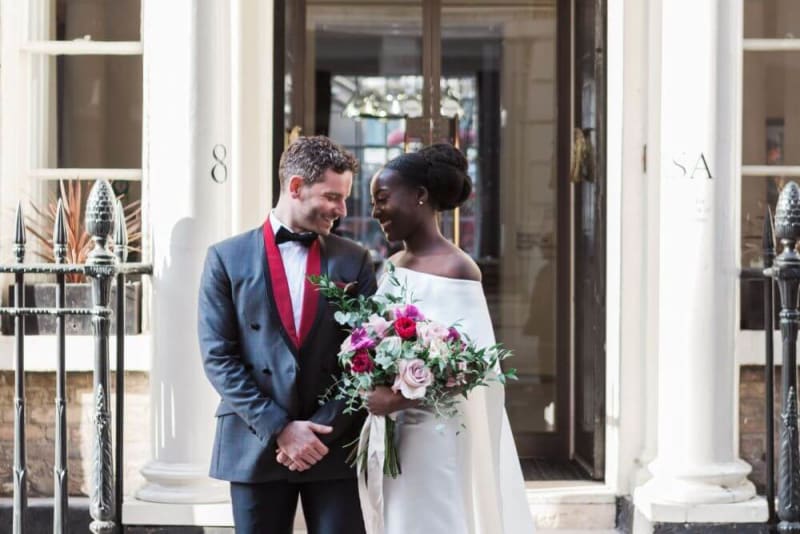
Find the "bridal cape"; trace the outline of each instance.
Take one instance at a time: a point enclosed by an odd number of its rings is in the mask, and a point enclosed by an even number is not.
[[[382,467],[371,461],[383,452],[369,450],[367,476],[359,475],[361,502],[368,534],[529,534],[535,530],[529,509],[517,453],[504,405],[504,387],[493,381],[489,387],[476,387],[460,405],[461,417],[454,419],[436,418],[431,412],[420,409],[405,410],[397,414],[397,440],[402,473],[395,479],[383,477],[383,485],[372,483],[382,477]],[[405,282],[414,303],[427,318],[449,326],[456,325],[480,347],[493,345],[495,340],[485,296],[480,282],[447,278],[396,267],[395,274],[401,283]],[[369,417],[363,431],[377,437],[381,434],[380,418]],[[396,292],[397,288],[384,279],[377,292],[382,293]],[[380,447],[381,440],[369,440]]]

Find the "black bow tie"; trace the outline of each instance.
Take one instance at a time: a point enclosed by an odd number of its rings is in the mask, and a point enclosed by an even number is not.
[[[310,246],[317,238],[317,234],[313,232],[301,232],[297,233],[291,231],[285,227],[281,226],[275,236],[276,243],[277,245],[291,241],[295,241],[305,246]]]

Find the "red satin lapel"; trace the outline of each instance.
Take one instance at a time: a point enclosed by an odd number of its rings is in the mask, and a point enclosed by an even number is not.
[[[269,273],[271,282],[273,298],[283,327],[298,350],[300,345],[297,333],[295,329],[292,302],[284,266],[280,252],[276,243],[269,217],[263,227],[263,232]]]
[[[300,342],[301,346],[305,341],[313,325],[317,311],[319,299],[317,288],[308,278],[310,276],[319,276],[321,272],[321,265],[320,244],[318,239],[312,243],[309,249],[306,268],[306,276],[304,288],[303,299],[302,314],[300,324]]]

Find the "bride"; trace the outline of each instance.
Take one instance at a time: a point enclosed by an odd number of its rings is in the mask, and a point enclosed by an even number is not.
[[[442,419],[386,387],[380,387],[369,394],[367,403],[370,414],[396,416],[398,448],[402,472],[397,478],[384,477],[382,486],[362,488],[362,509],[369,534],[510,534],[534,532],[534,526],[528,507],[518,458],[504,407],[503,386],[493,381],[490,386],[476,388],[460,406],[460,417],[453,419]],[[442,236],[437,221],[437,212],[453,209],[463,203],[471,194],[471,181],[467,173],[467,161],[461,152],[448,144],[436,144],[391,160],[371,181],[372,216],[379,221],[388,240],[404,242],[404,249],[388,259],[396,266],[395,275],[407,286],[417,305],[428,318],[447,325],[456,324],[480,346],[494,345],[494,336],[478,267],[470,257]],[[378,291],[385,293],[397,290],[384,279]]]

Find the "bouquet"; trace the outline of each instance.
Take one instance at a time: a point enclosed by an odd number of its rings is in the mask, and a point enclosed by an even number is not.
[[[399,290],[394,294],[351,297],[346,289],[324,276],[311,279],[325,296],[337,306],[335,320],[347,328],[349,335],[341,345],[338,357],[343,373],[321,400],[342,399],[346,401],[345,414],[365,409],[365,394],[378,386],[388,386],[408,399],[415,399],[440,417],[452,417],[458,414],[459,398],[466,398],[472,389],[494,380],[504,383],[508,378],[516,378],[515,370],[501,371],[499,362],[511,354],[499,344],[479,348],[458,325],[445,325],[426,318],[423,311],[414,304],[405,284],[401,284],[395,275],[393,265],[389,263],[387,273],[389,282]],[[402,472],[395,444],[395,421],[390,415],[385,420],[385,433],[383,473],[394,478]],[[366,470],[366,455],[369,433],[363,431],[350,458],[362,473]]]

